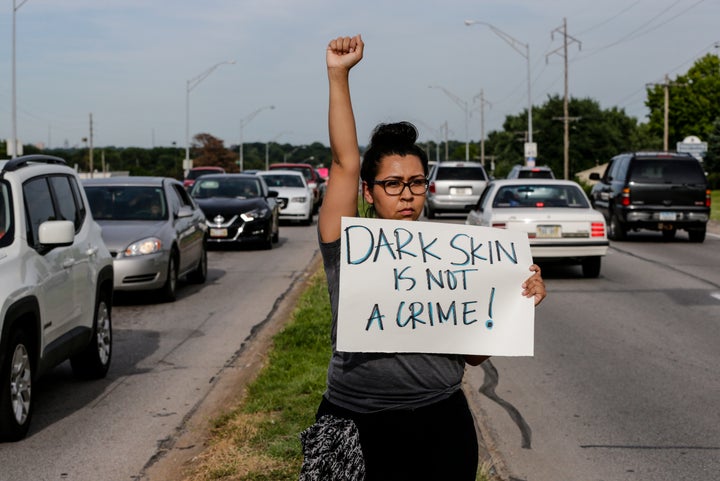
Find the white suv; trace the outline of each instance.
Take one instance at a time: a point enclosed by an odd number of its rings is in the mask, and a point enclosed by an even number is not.
[[[69,358],[74,374],[83,378],[100,378],[105,376],[109,368],[112,350],[111,314],[113,279],[112,259],[101,237],[101,229],[92,218],[85,195],[75,171],[67,166],[61,158],[39,155],[29,155],[10,160],[0,160],[0,439],[10,441],[20,440],[27,434],[33,410],[32,383],[44,372]]]

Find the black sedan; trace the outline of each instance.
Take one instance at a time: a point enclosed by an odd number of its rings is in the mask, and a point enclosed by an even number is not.
[[[279,240],[279,212],[280,206],[276,199],[278,193],[269,189],[261,177],[247,174],[204,175],[196,181],[190,192],[204,213],[207,220],[209,243],[222,244],[253,242],[259,243],[268,250]]]

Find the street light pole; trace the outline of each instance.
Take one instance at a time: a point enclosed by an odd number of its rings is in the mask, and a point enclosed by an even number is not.
[[[186,85],[186,114],[185,137],[185,159],[183,163],[183,170],[186,171],[192,168],[192,162],[190,158],[189,147],[190,149],[189,120],[189,100],[190,92],[216,69],[220,66],[226,64],[235,64],[235,60],[231,61],[225,61],[217,63],[192,79],[187,80]]]
[[[460,107],[464,111],[465,119],[465,137],[466,141],[465,144],[466,148],[465,159],[467,162],[469,159],[469,132],[468,128],[469,120],[469,111],[468,102],[461,99],[456,95],[449,91],[443,87],[438,85],[430,85],[429,88],[436,88],[440,89]]]
[[[532,113],[531,79],[530,70],[530,60],[529,43],[523,43],[491,24],[482,21],[472,20],[465,20],[465,26],[478,25],[482,25],[486,26],[507,43],[517,52],[526,59],[528,103],[528,132],[527,137],[528,143],[533,144]],[[524,51],[520,47],[524,47]]]
[[[271,110],[275,108],[274,105],[270,105],[259,108],[244,118],[240,122],[240,134],[239,157],[239,170],[241,173],[244,169],[244,156],[243,131],[245,126],[262,111],[267,109]]]
[[[14,0],[13,1],[12,35],[12,151],[11,158],[16,158],[18,149],[17,122],[16,90],[16,13],[19,8],[28,1],[26,0],[22,0],[19,4]]]

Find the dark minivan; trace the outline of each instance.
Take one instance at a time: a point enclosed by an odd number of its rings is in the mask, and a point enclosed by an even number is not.
[[[603,213],[607,222],[609,239],[622,240],[628,231],[642,229],[661,231],[665,239],[673,239],[678,229],[687,230],[690,242],[703,242],[706,235],[706,228],[710,213],[711,197],[706,176],[699,161],[690,154],[661,152],[637,152],[620,154],[612,158],[602,177],[598,173],[591,174],[590,179],[598,181],[592,188],[590,197],[594,207]]]

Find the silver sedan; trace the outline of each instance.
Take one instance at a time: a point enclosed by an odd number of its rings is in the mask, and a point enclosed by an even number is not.
[[[162,177],[111,177],[107,178],[84,179],[83,184],[94,218],[102,228],[102,236],[114,259],[114,287],[116,291],[158,290],[163,300],[173,302],[176,298],[177,283],[180,277],[186,277],[190,282],[204,283],[207,275],[206,225],[203,213],[178,180]]]

